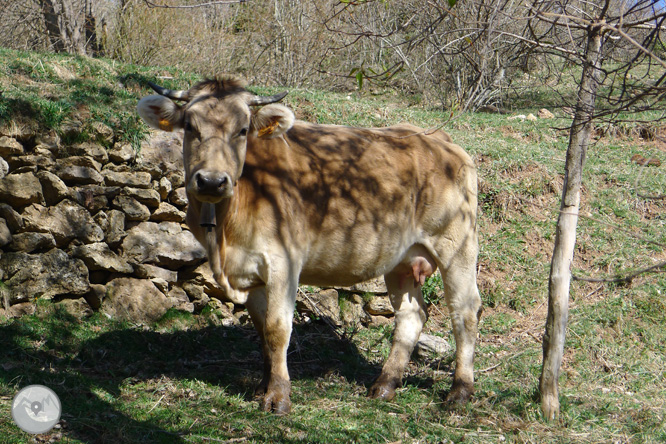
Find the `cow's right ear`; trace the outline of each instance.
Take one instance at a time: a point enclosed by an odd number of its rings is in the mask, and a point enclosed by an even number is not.
[[[183,112],[182,108],[166,97],[159,95],[151,95],[141,99],[137,105],[137,110],[140,116],[150,127],[166,131],[174,131],[183,127]]]

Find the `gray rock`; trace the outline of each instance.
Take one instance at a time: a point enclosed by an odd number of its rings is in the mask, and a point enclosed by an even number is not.
[[[127,220],[134,221],[144,221],[149,219],[150,215],[150,211],[147,206],[144,205],[132,197],[124,195],[119,195],[113,200],[112,205],[115,208],[123,212],[126,216]]]
[[[162,172],[173,171],[183,171],[182,147],[183,141],[181,132],[153,132],[148,140],[141,144],[141,163],[148,165],[157,165]]]
[[[127,231],[127,235],[120,246],[124,256],[129,261],[135,263],[149,263],[174,270],[184,266],[195,266],[204,261],[206,256],[204,248],[196,240],[191,232],[182,230],[180,224],[172,222],[164,222],[159,224],[152,222],[143,222]]]
[[[415,347],[414,352],[417,357],[424,359],[434,356],[442,356],[451,352],[452,348],[448,341],[446,339],[425,333],[421,333],[418,341]]]
[[[10,166],[11,174],[19,175],[18,174],[30,173],[35,174],[38,170],[40,168],[34,165],[26,165],[12,170]]]
[[[74,191],[75,201],[89,210],[93,214],[102,209],[108,207],[108,202],[117,196],[121,191],[121,187],[109,187],[97,185],[83,185],[73,189]]]
[[[106,233],[109,227],[109,222],[107,213],[104,211],[98,211],[93,217],[93,219],[102,230],[105,234],[105,238],[106,237]]]
[[[48,233],[28,232],[23,233],[18,233],[13,236],[12,241],[8,246],[9,250],[26,252],[28,253],[41,250],[47,250],[56,247],[56,242],[52,234]]]
[[[64,199],[71,196],[72,194],[63,181],[56,175],[48,171],[38,171],[36,174],[41,184],[44,198],[46,205],[51,206],[55,205]]]
[[[36,311],[36,307],[34,303],[28,302],[20,303],[11,306],[8,310],[0,309],[0,319],[3,315],[9,318],[16,318],[21,317],[27,315],[33,315]]]
[[[133,272],[133,267],[125,260],[117,255],[109,249],[108,245],[102,242],[78,246],[72,248],[72,255],[83,260],[89,270],[104,270],[113,272],[129,274]]]
[[[340,318],[344,326],[357,326],[362,323],[365,324],[372,322],[370,316],[364,311],[362,298],[356,294],[350,294],[340,302]]]
[[[383,277],[379,277],[374,279],[347,287],[340,288],[343,290],[352,292],[363,293],[386,294],[387,291]]]
[[[173,305],[173,307],[179,310],[188,312],[193,313],[195,309],[193,304],[190,300],[186,292],[182,288],[178,287],[172,287],[167,296]]]
[[[121,172],[113,171],[109,169],[105,169],[102,173],[104,176],[106,185],[111,186],[133,187],[138,188],[149,188],[151,184],[152,178],[150,174],[146,172]]]
[[[126,187],[121,190],[121,195],[129,196],[135,199],[139,202],[151,208],[157,208],[160,204],[160,196],[157,190],[152,189],[138,188]]]
[[[35,136],[35,149],[39,148],[43,148],[51,151],[58,150],[60,146],[61,142],[61,138],[56,132],[52,131],[53,132],[41,132]]]
[[[171,203],[181,208],[186,206],[188,203],[188,201],[185,187],[181,187],[174,190],[171,194],[169,199]]]
[[[114,139],[114,132],[112,128],[103,123],[99,121],[95,121],[91,123],[92,131],[92,135],[93,139],[105,146],[109,146],[113,145]]]
[[[208,264],[209,263],[203,263],[190,272],[188,273],[184,273],[180,280],[187,280],[199,285],[203,286],[205,293],[210,297],[224,300],[228,300],[225,292],[221,286],[214,279],[213,274]]]
[[[150,174],[152,180],[156,180],[163,176],[163,172],[158,165],[151,164],[147,163],[140,163],[134,168],[138,172],[144,172]]]
[[[205,292],[203,286],[196,284],[192,282],[187,282],[183,284],[183,288],[189,297],[194,306],[194,310],[197,312],[201,310],[208,304],[210,300],[209,296]]]
[[[73,299],[67,298],[57,302],[56,306],[64,308],[66,312],[75,317],[80,319],[85,318],[90,316],[94,313],[92,308],[84,297]]]
[[[17,156],[8,158],[7,161],[10,170],[15,171],[21,168],[26,167],[31,167],[35,166],[41,169],[49,169],[54,168],[55,162],[49,152],[49,156],[31,154],[29,155]]]
[[[25,173],[21,174],[9,174],[0,180],[0,201],[1,201],[15,208],[25,206],[34,203],[39,203],[43,201],[43,196],[41,184],[35,175],[31,173]]]
[[[105,148],[96,143],[84,142],[72,146],[67,150],[71,153],[78,156],[85,156],[89,157],[102,164],[108,163],[109,158],[108,154]]]
[[[0,157],[0,179],[4,178],[9,172],[9,167],[8,163],[3,159],[5,158]]]
[[[159,278],[153,278],[149,280],[162,292],[162,293],[167,294],[169,290],[169,284],[166,280]]]
[[[175,171],[172,171],[166,174],[167,179],[171,182],[172,188],[173,190],[183,187],[185,184],[185,179],[183,169]]]
[[[0,218],[0,247],[3,247],[8,244],[12,241],[12,235],[9,229],[5,220]]]
[[[302,293],[297,296],[297,308],[300,313],[304,313],[314,317],[325,317],[338,326],[342,324],[340,316],[339,293],[334,289],[325,289],[313,294]]]
[[[159,181],[154,187],[158,192],[160,196],[161,199],[163,200],[167,199],[172,190],[172,186],[171,183],[166,177],[162,177]]]
[[[46,253],[32,255],[24,252],[4,253],[0,259],[0,267],[4,272],[3,282],[8,286],[10,303],[30,301],[36,298],[52,298],[59,295],[82,295],[89,291],[88,271],[84,264],[81,260],[70,257],[63,250],[53,249]]]
[[[99,184],[104,181],[104,177],[100,174],[101,166],[99,163],[89,156],[73,156],[57,160],[56,172],[58,176],[66,183],[70,185],[95,184]]]
[[[151,323],[157,321],[171,306],[170,302],[167,298],[150,280],[129,278],[118,278],[113,280],[106,285],[106,296],[102,303],[101,310],[109,316],[116,319],[125,320],[141,324]]]
[[[155,221],[167,221],[183,223],[185,220],[186,213],[182,211],[170,204],[165,202],[161,202],[158,207],[153,213],[150,217],[150,220]]]
[[[6,221],[9,228],[12,233],[14,233],[22,228],[24,224],[22,216],[17,212],[10,206],[4,203],[0,203],[0,216]]]
[[[34,204],[26,208],[22,215],[24,222],[23,231],[33,231],[52,234],[58,247],[64,246],[73,239],[78,239],[84,243],[100,242],[105,238],[102,230],[94,221],[89,212],[79,205],[69,200],[63,200],[55,206],[50,207]]]
[[[24,154],[24,148],[22,144],[15,139],[10,137],[4,136],[0,136],[0,157],[16,156]]]
[[[83,124],[79,120],[73,119],[68,119],[61,125],[60,130],[61,134],[66,138],[64,139],[74,140],[78,138],[83,131]]]
[[[151,279],[162,279],[169,283],[174,283],[178,281],[178,272],[159,267],[149,264],[139,264],[135,266],[134,272],[135,276],[140,278]]]
[[[105,239],[108,245],[113,248],[117,247],[126,236],[125,227],[125,221],[126,219],[125,214],[118,210],[113,209],[107,212],[108,227],[104,229]]]
[[[366,304],[364,308],[367,313],[374,316],[388,316],[394,314],[394,310],[391,304],[388,296],[384,296],[378,295],[370,299]]]
[[[113,147],[108,153],[110,160],[115,163],[128,163],[134,160],[136,153],[130,144],[124,143],[116,143]]]
[[[84,297],[90,306],[95,310],[99,310],[106,295],[106,286],[101,284],[90,284],[90,288],[89,292],[84,295]]]

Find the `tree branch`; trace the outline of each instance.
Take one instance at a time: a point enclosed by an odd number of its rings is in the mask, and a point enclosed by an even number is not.
[[[148,7],[153,8],[176,9],[189,9],[209,6],[220,5],[224,5],[240,3],[244,3],[249,0],[218,0],[202,3],[191,5],[171,5],[157,4],[149,0],[144,0],[144,2]]]
[[[666,265],[666,261],[652,266],[640,269],[629,275],[623,277],[609,278],[588,278],[575,275],[572,274],[572,278],[577,281],[593,282],[616,283],[629,283],[635,278],[645,273],[650,272],[662,272],[666,271]],[[665,270],[659,270],[664,268]]]

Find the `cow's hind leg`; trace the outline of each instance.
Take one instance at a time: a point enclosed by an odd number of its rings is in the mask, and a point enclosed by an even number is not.
[[[395,329],[393,342],[391,350],[380,375],[370,388],[368,393],[368,397],[390,400],[395,396],[395,390],[402,385],[402,377],[423,326],[427,319],[427,313],[421,290],[420,283],[413,278],[411,272],[405,273],[404,269],[397,269],[384,276],[391,303],[395,311]]]
[[[441,269],[445,292],[445,299],[451,318],[453,331],[456,343],[456,364],[452,388],[447,397],[447,402],[463,403],[469,400],[474,391],[474,381],[473,362],[478,323],[481,312],[481,301],[476,283],[476,260],[466,260],[464,255],[453,259],[452,264],[446,269]]]

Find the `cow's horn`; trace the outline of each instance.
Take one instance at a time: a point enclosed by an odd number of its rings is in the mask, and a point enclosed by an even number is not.
[[[148,85],[156,92],[161,95],[174,100],[182,100],[186,101],[189,100],[189,96],[188,91],[182,90],[171,90],[160,86],[149,81],[148,80]]]
[[[248,103],[248,105],[253,106],[264,105],[277,102],[283,99],[289,92],[282,92],[271,96],[253,96]]]

